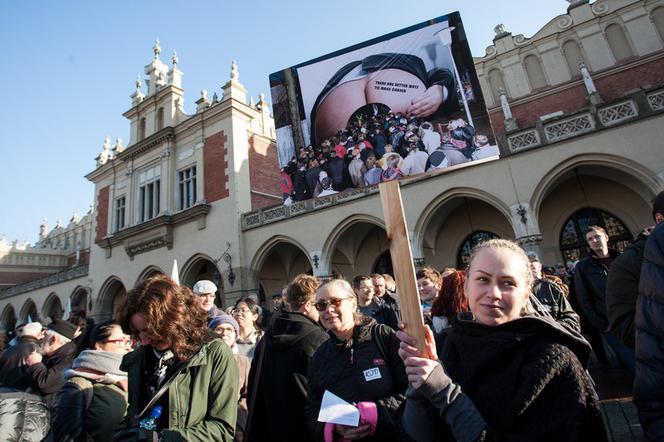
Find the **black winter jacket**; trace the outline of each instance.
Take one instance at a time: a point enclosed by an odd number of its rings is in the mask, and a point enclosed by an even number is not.
[[[41,362],[28,367],[24,367],[26,374],[30,379],[32,391],[37,394],[44,396],[47,402],[51,407],[55,404],[56,394],[64,384],[64,370],[70,368],[75,357],[76,345],[73,341],[64,345],[47,357]]]
[[[640,276],[646,242],[653,228],[649,228],[639,233],[636,239],[626,247],[623,252],[612,264],[607,277],[606,294],[607,314],[609,322],[609,332],[615,336],[625,345],[631,349],[635,349],[635,328],[634,323]]]
[[[537,279],[533,288],[533,292],[538,301],[542,304],[547,313],[551,315],[553,319],[557,321],[570,330],[579,333],[580,331],[580,321],[579,317],[574,310],[565,296],[562,289],[558,285],[551,281],[546,279]]]
[[[352,341],[343,343],[331,333],[330,339],[321,345],[312,359],[309,370],[309,392],[307,412],[310,431],[316,441],[323,441],[324,424],[317,421],[323,394],[327,390],[350,403],[366,401],[375,402],[378,410],[378,418],[375,435],[362,440],[373,441],[400,441],[399,419],[400,407],[404,400],[408,382],[403,363],[397,354],[399,342],[395,332],[388,327],[378,325],[373,319],[364,317],[360,325],[355,326]],[[374,332],[380,336],[385,354],[381,352],[373,337]],[[375,377],[376,368],[380,375]]]
[[[23,366],[23,360],[28,356],[31,351],[40,347],[39,339],[31,336],[21,336],[18,340],[17,344],[4,350],[0,356],[0,386],[23,391],[27,390],[30,386],[30,378],[26,376]]]
[[[605,265],[602,264],[597,256],[591,253],[591,255],[580,260],[575,267],[575,274],[574,279],[576,298],[585,316],[591,324],[601,332],[605,332],[609,326],[606,309],[606,285],[608,270]],[[614,260],[618,257],[620,253],[614,250],[609,250],[609,254]]]
[[[470,311],[453,318],[452,325],[437,339],[440,363],[418,390],[410,388],[403,418],[405,433],[415,440],[440,441],[457,440],[474,441],[603,441],[607,438],[592,380],[584,369],[589,358],[590,347],[580,334],[571,332],[552,319],[533,316],[520,318],[495,326],[488,326],[475,322]]]
[[[253,410],[251,429],[248,440],[253,442],[264,441],[288,441],[297,442],[310,440],[308,431],[305,410],[307,399],[308,386],[307,375],[311,359],[319,346],[329,338],[322,326],[298,312],[282,312],[275,320],[257,345],[256,355],[263,353],[260,379],[256,385],[256,371],[259,358],[254,356],[249,376],[249,385],[257,389]]]
[[[663,345],[664,339],[664,223],[661,224],[653,231],[645,246],[644,259],[641,271],[635,321],[636,331],[636,375],[634,385],[634,401],[638,408],[639,418],[647,438],[654,441],[664,440],[664,349]]]

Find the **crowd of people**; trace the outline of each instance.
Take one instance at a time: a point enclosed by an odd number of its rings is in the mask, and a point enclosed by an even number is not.
[[[409,116],[382,110],[380,105],[368,105],[363,112],[355,113],[347,126],[333,137],[325,139],[317,146],[300,147],[289,163],[280,170],[280,187],[285,204],[316,197],[324,197],[351,188],[363,187],[481,159],[499,155],[498,146],[490,144],[487,135],[476,133],[475,128],[462,119],[450,120],[440,132],[431,122],[421,120],[413,115]]]
[[[538,255],[509,240],[491,239],[474,246],[466,269],[419,269],[416,278],[425,328],[426,348],[418,348],[402,323],[395,280],[388,274],[357,275],[349,282],[343,279],[320,280],[312,275],[298,275],[274,299],[274,309],[262,308],[253,297],[241,298],[225,311],[214,305],[215,283],[203,279],[190,289],[162,275],[143,280],[129,292],[116,320],[97,323],[78,317],[20,324],[10,345],[0,354],[0,421],[4,440],[105,441],[278,441],[593,440],[608,440],[594,383],[587,369],[593,352],[595,364],[611,353],[635,377],[634,394],[644,432],[651,441],[664,438],[663,376],[664,260],[664,227],[648,228],[621,254],[610,249],[604,228],[591,224],[586,235],[590,253],[561,278],[544,270]],[[329,415],[330,394],[356,411],[354,423]],[[654,224],[664,221],[664,197],[661,193],[653,203]]]

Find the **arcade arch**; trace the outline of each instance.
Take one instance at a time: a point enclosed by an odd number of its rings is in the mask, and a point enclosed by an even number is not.
[[[98,316],[100,320],[112,319],[116,318],[120,307],[126,298],[127,292],[122,282],[116,276],[110,276],[102,286],[98,300],[99,308]]]
[[[0,316],[0,328],[6,332],[14,330],[17,322],[17,320],[14,308],[11,304],[7,304],[3,310]]]
[[[349,280],[359,274],[369,274],[377,270],[389,271],[392,265],[389,253],[389,244],[383,222],[375,217],[367,215],[354,215],[341,222],[328,237],[323,249],[323,256],[327,258],[325,260],[329,265],[330,274]]]
[[[40,320],[36,304],[33,300],[29,298],[23,305],[20,311],[19,316],[19,322],[24,323],[29,317],[32,321],[36,321]]]
[[[490,194],[476,189],[455,189],[441,195],[430,203],[425,209],[415,225],[415,245],[417,249],[412,252],[424,258],[426,265],[439,269],[446,267],[462,267],[464,254],[460,251],[466,243],[472,243],[472,234],[479,231],[488,232],[493,236],[514,239],[515,235],[509,216],[509,211],[505,205]]]
[[[56,319],[62,319],[64,311],[61,301],[56,293],[51,293],[44,302],[42,309],[42,318],[52,321]]]
[[[77,286],[73,292],[70,297],[71,307],[71,313],[76,314],[80,312],[84,312],[87,317],[88,309],[88,290],[81,286]]]
[[[640,169],[632,168],[627,164],[619,168],[607,161],[593,161],[588,160],[558,168],[545,176],[534,193],[531,206],[537,217],[542,237],[540,246],[541,258],[545,265],[552,265],[556,262],[577,259],[585,254],[585,232],[588,224],[598,224],[609,229],[612,242],[619,248],[624,247],[636,232],[653,223],[650,211],[650,202],[655,195],[656,190],[648,179],[644,179]]]
[[[203,254],[196,254],[187,261],[180,272],[180,283],[187,286],[192,289],[196,282],[200,280],[208,280],[213,281],[218,288],[215,300],[217,306],[227,307],[226,302],[221,274],[214,260],[208,256]]]
[[[164,274],[164,272],[159,267],[151,265],[144,269],[138,277],[136,281],[136,285],[137,284],[145,279],[147,279],[151,277]]]
[[[305,248],[293,239],[285,236],[275,236],[266,242],[259,250],[251,267],[254,271],[257,279],[257,284],[260,288],[259,293],[262,302],[268,301],[269,295],[281,292],[282,288],[286,285],[296,276],[303,273],[312,274],[313,268]]]

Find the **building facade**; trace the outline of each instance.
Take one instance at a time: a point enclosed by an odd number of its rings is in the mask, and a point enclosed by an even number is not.
[[[545,265],[575,260],[585,252],[584,235],[588,223],[606,226],[614,246],[621,248],[643,228],[651,224],[650,202],[664,187],[664,159],[660,153],[664,128],[664,0],[582,0],[570,2],[566,12],[554,18],[531,38],[511,34],[502,26],[497,26],[494,42],[475,63],[494,131],[500,143],[501,158],[403,179],[400,183],[415,265],[462,267],[473,243],[493,235],[519,241],[524,247],[539,252]],[[190,285],[202,278],[215,280],[220,287],[218,304],[224,306],[253,291],[265,296],[278,291],[295,275],[306,271],[320,276],[341,275],[347,278],[374,271],[389,272],[391,267],[378,188],[370,187],[281,206],[273,124],[265,98],[249,104],[234,63],[220,98],[201,93],[195,115],[185,115],[177,57],[172,58],[170,67],[160,60],[160,49],[156,44],[152,61],[146,68],[147,89],[139,78],[127,116],[132,130],[128,147],[106,141],[95,170],[86,176],[95,184],[95,206],[89,269],[85,275],[23,292],[0,291],[0,319],[24,319],[28,300],[41,312],[55,292],[62,305],[76,293],[86,292],[88,313],[98,318],[111,318],[127,291],[141,278],[157,273],[170,274],[174,259],[178,261],[180,282]]]

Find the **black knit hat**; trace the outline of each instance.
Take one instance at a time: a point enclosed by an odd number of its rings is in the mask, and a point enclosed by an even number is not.
[[[652,209],[652,213],[654,219],[656,213],[664,214],[664,191],[658,194],[655,198],[653,202]]]
[[[54,331],[68,339],[73,340],[75,336],[78,327],[68,321],[60,319],[54,319],[47,327],[47,328]]]

